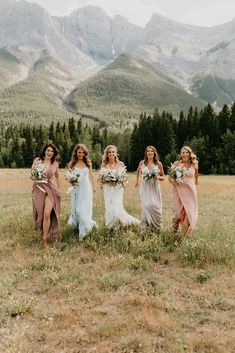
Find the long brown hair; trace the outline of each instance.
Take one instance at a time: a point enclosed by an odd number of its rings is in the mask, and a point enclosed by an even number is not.
[[[144,163],[146,166],[148,162],[147,151],[148,149],[152,149],[154,153],[154,159],[153,157],[154,164],[158,165],[159,159],[159,157],[157,151],[155,147],[150,145],[151,146],[147,146],[145,150],[144,159]]]
[[[78,158],[77,153],[78,149],[82,149],[84,152],[83,162],[85,163],[88,168],[90,168],[91,164],[91,162],[88,156],[88,150],[85,144],[78,144],[74,147],[71,158],[70,165],[71,170],[76,164],[78,160]]]
[[[60,160],[60,156],[59,151],[55,145],[51,143],[48,143],[43,146],[39,156],[40,159],[43,160],[45,159],[45,153],[47,148],[50,147],[52,148],[54,152],[52,157],[51,159],[51,163],[54,163],[54,161],[58,161]]]

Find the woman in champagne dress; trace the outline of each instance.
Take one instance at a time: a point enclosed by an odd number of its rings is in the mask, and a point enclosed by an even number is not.
[[[92,218],[93,192],[97,191],[96,190],[92,170],[92,165],[90,160],[88,156],[88,151],[87,147],[83,144],[77,144],[74,149],[71,160],[69,163],[68,168],[67,178],[73,186],[69,189],[71,196],[71,214],[68,221],[68,224],[79,229],[79,239],[84,239],[93,228],[96,227],[96,222]],[[74,174],[77,178],[77,182],[74,178]]]
[[[173,185],[172,197],[173,205],[173,217],[172,222],[174,232],[178,230],[180,223],[181,225],[181,232],[185,235],[190,235],[194,230],[196,226],[198,217],[198,206],[196,186],[198,183],[198,162],[196,156],[192,150],[189,146],[183,146],[180,152],[179,159],[173,164],[173,168],[178,167],[183,168],[185,174],[182,178],[174,179],[171,175],[169,178],[170,183]]]
[[[144,230],[147,226],[153,231],[159,232],[161,227],[162,217],[162,200],[160,186],[158,182],[164,180],[164,172],[162,163],[159,160],[156,148],[153,146],[148,146],[145,150],[144,160],[142,160],[139,164],[137,171],[136,187],[138,187],[140,181],[140,197],[142,209],[141,222],[140,226]]]
[[[59,172],[59,166],[57,161],[59,158],[59,152],[53,144],[46,144],[43,148],[39,157],[34,159],[31,171],[31,177],[34,181],[32,192],[33,212],[33,217],[35,229],[42,234],[42,240],[46,246],[49,238],[58,241],[60,238],[60,201],[61,197],[60,195]]]
[[[125,167],[123,163],[118,159],[116,146],[110,145],[105,148],[104,153],[102,159],[102,163],[100,173],[101,182],[104,186],[105,215],[105,227],[109,230],[118,230],[122,226],[133,224],[139,224],[140,221],[127,213],[123,206],[123,199],[124,189],[123,184],[125,177]]]

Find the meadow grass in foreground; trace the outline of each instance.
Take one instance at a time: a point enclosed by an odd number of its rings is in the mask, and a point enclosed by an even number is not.
[[[104,207],[102,193],[99,189],[94,199],[94,219],[98,222],[99,228],[91,233],[84,242],[79,242],[76,236],[76,232],[66,225],[69,214],[70,199],[66,191],[69,185],[63,179],[62,214],[62,242],[44,249],[38,236],[33,230],[31,214],[31,184],[28,170],[0,170],[1,197],[0,202],[0,263],[1,267],[0,284],[0,352],[41,353],[87,353],[91,352],[108,353],[129,353],[140,352],[179,353],[184,352],[195,353],[227,353],[235,351],[234,332],[235,307],[234,288],[234,216],[233,207],[235,195],[235,177],[205,176],[200,178],[198,189],[199,203],[199,221],[198,228],[193,237],[185,238],[171,232],[170,185],[166,179],[161,185],[164,205],[164,223],[162,232],[158,235],[148,232],[140,233],[138,227],[132,226],[115,233],[107,233],[104,227]],[[140,217],[140,208],[138,194],[134,188],[134,175],[130,175],[125,192],[125,207],[133,216]]]

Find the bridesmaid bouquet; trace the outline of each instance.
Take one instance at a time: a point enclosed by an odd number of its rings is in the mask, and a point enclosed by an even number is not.
[[[187,170],[186,168],[181,166],[177,166],[171,165],[171,166],[168,170],[169,175],[177,182],[181,182],[185,175],[186,176],[187,174]]]
[[[156,179],[154,178],[160,174],[160,170],[158,166],[155,166],[150,169],[146,166],[142,169],[141,174],[142,172],[142,178],[147,181],[152,181]]]
[[[45,167],[42,163],[38,163],[38,164],[33,165],[31,172],[31,176],[37,181],[35,182],[43,183],[47,182],[47,179],[45,175],[46,169],[46,165]]]
[[[111,182],[114,186],[117,184],[122,184],[120,185],[124,186],[124,184],[127,180],[126,167],[121,168],[115,169],[101,168],[99,172],[101,181],[102,185],[103,184]]]
[[[80,184],[81,180],[81,175],[79,173],[74,170],[70,171],[72,172],[67,171],[66,175],[66,179],[72,184],[74,185],[72,186],[78,186]]]

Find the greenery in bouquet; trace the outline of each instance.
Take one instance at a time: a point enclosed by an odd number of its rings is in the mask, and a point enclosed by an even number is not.
[[[121,184],[123,187],[124,185],[124,184],[127,180],[126,166],[122,168],[115,169],[101,168],[99,172],[100,176],[101,184],[110,183],[114,184],[112,185]]]
[[[156,177],[160,174],[160,170],[158,166],[155,166],[151,168],[148,168],[146,165],[145,167],[141,169],[143,170],[141,172],[143,180],[150,181],[151,181],[155,180],[155,176]]]
[[[168,174],[177,182],[181,182],[183,178],[187,175],[187,169],[185,167],[181,166],[179,166],[171,164],[171,165],[168,169]]]

